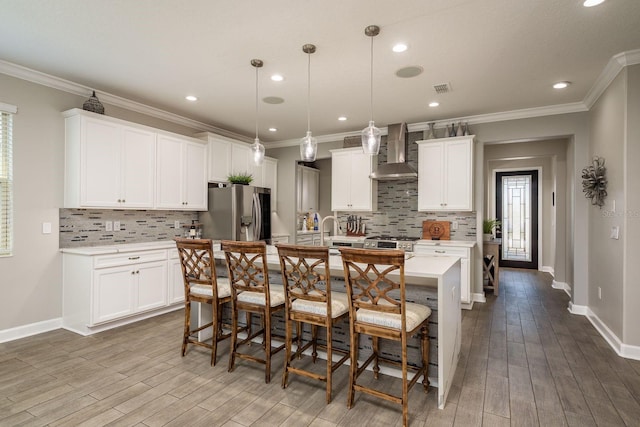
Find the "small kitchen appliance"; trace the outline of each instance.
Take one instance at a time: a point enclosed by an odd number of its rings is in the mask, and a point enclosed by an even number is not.
[[[397,237],[393,236],[384,236],[379,236],[367,237],[364,242],[364,249],[402,249],[408,252],[413,252],[414,244],[419,238],[415,237],[401,236]]]

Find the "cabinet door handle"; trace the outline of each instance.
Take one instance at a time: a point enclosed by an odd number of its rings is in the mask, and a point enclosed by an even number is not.
[[[436,253],[439,253],[443,254],[447,252],[443,250],[442,250],[435,250]]]
[[[140,256],[136,256],[134,257],[130,257],[127,259],[131,260],[135,260],[140,259]]]

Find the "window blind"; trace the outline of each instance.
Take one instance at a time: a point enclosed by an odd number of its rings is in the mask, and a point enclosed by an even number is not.
[[[12,221],[13,207],[12,156],[12,124],[13,114],[0,110],[0,256],[7,256],[12,255],[13,245],[13,230]]]

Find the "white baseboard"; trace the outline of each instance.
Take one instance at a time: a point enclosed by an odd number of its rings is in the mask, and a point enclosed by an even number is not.
[[[557,289],[564,290],[567,294],[570,298],[571,296],[571,288],[567,283],[563,282],[559,282],[553,279],[552,283],[552,287],[553,289]]]
[[[617,336],[591,309],[587,308],[587,317],[593,325],[618,355],[622,357],[636,360],[640,360],[640,346],[635,346],[622,343],[622,342]]]
[[[21,326],[0,331],[0,343],[11,341],[54,330],[62,328],[62,318],[57,318]]]
[[[588,314],[588,310],[589,310],[587,306],[576,305],[571,302],[569,302],[568,311],[572,314],[578,315],[582,315],[586,316]]]
[[[610,328],[587,306],[578,306],[570,302],[568,309],[572,314],[580,315],[584,315],[616,353],[621,357],[637,360],[640,360],[640,346],[624,344]]]
[[[473,293],[472,296],[472,302],[485,303],[486,303],[486,298],[484,293]]]
[[[553,276],[555,276],[554,273],[554,268],[550,266],[542,266],[541,268],[540,266],[540,271],[549,273]]]

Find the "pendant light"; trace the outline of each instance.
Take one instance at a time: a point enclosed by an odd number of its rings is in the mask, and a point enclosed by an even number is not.
[[[255,67],[256,73],[256,88],[255,95],[256,93],[255,106],[256,137],[251,147],[254,163],[258,166],[262,165],[265,155],[265,149],[264,145],[260,141],[258,135],[258,73],[258,69],[263,66],[263,61],[259,59],[251,59],[251,66]]]
[[[310,66],[310,57],[316,50],[316,46],[312,44],[305,44],[302,48],[303,52],[307,54],[308,58],[308,76],[307,111],[307,131],[306,136],[301,139],[300,144],[300,149],[301,159],[307,162],[311,162],[315,161],[317,152],[317,139],[312,136],[310,125],[310,81],[311,77]]]
[[[377,155],[379,152],[381,137],[381,130],[374,126],[373,113],[373,38],[379,34],[380,28],[375,25],[370,25],[365,28],[365,35],[371,38],[371,44],[370,85],[370,107],[371,119],[367,128],[363,129],[361,133],[363,152],[370,155]]]

